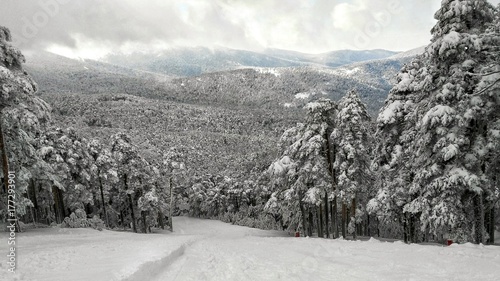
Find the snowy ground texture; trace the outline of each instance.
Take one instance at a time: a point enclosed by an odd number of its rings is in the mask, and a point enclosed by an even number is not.
[[[0,280],[35,280],[66,281],[77,280],[94,281],[127,280],[131,281],[160,280],[349,280],[500,280],[500,247],[465,244],[446,247],[433,245],[407,245],[400,242],[383,242],[373,239],[366,241],[330,240],[314,238],[295,238],[278,231],[266,231],[231,225],[217,221],[179,217],[174,219],[175,233],[164,232],[156,234],[135,234],[127,232],[99,231],[88,229],[67,229],[51,228],[30,230],[17,236],[17,252],[18,262],[16,276],[6,271],[6,262],[1,262]],[[0,250],[5,261],[7,249],[6,235],[2,232]]]

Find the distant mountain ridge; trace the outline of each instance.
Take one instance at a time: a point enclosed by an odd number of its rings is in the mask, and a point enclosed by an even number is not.
[[[397,54],[397,52],[382,50],[366,50],[362,51],[346,50],[335,51],[319,54],[309,54],[291,51],[276,49],[269,49],[259,52],[221,48],[210,49],[203,47],[195,48],[183,48],[167,50],[159,53],[142,53],[138,52],[126,55],[122,54],[115,54],[109,55],[102,60],[108,63],[129,68],[158,73],[171,76],[178,76],[183,77],[200,75],[206,73],[233,70],[242,68],[261,67],[271,68],[282,67],[313,66],[336,67],[358,62],[388,58]]]

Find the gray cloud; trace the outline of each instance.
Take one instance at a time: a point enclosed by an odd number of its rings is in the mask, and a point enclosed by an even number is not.
[[[308,52],[320,52],[348,48],[382,48],[396,50],[404,50],[426,44],[430,38],[429,30],[434,24],[433,15],[439,6],[439,1],[431,0],[254,0],[151,0],[147,1],[125,0],[35,0],[31,1],[1,0],[0,24],[9,27],[14,35],[15,43],[23,49],[45,49],[50,48],[87,56],[97,52],[145,50],[187,45],[194,46],[215,46],[220,45],[232,48],[253,49],[272,47]],[[500,0],[491,0],[497,4]]]

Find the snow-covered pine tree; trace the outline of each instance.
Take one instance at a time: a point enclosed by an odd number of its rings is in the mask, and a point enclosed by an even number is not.
[[[378,141],[375,150],[375,156],[372,169],[377,172],[377,180],[378,194],[366,205],[369,213],[375,214],[383,227],[378,229],[383,231],[387,229],[391,233],[382,233],[386,236],[397,237],[404,233],[405,241],[411,239],[408,235],[418,215],[406,214],[403,211],[404,206],[412,201],[409,193],[415,172],[413,164],[416,125],[418,118],[415,109],[417,104],[422,100],[425,91],[430,91],[434,88],[429,71],[430,67],[423,56],[419,56],[410,63],[404,66],[397,76],[397,83],[391,90],[385,103],[377,119],[377,129],[375,137]]]
[[[55,218],[57,223],[61,223],[64,218],[72,212],[78,209],[85,210],[87,214],[92,214],[94,203],[97,198],[96,190],[93,189],[92,170],[93,160],[87,147],[87,140],[78,136],[75,130],[70,128],[65,131],[59,128],[45,132],[40,138],[40,149],[37,151],[42,159],[51,165],[60,180],[58,186],[46,181],[40,182],[41,187],[46,190],[53,193],[55,208]]]
[[[168,216],[169,220],[170,230],[173,231],[173,222],[172,224],[173,211],[175,203],[175,198],[177,194],[174,190],[174,182],[178,185],[179,180],[181,180],[187,171],[186,167],[184,163],[186,151],[182,148],[173,147],[166,151],[163,155],[162,164],[160,168],[161,169],[160,173],[164,179],[168,182],[169,191],[168,196],[165,188],[158,190],[160,195],[163,200],[159,200],[164,204],[160,204],[159,210],[159,215],[162,216],[166,213],[167,209],[166,208],[168,205]]]
[[[110,223],[106,208],[110,200],[109,188],[111,184],[118,184],[118,177],[116,165],[113,157],[110,151],[101,144],[98,140],[94,139],[89,142],[87,146],[89,153],[93,160],[91,169],[93,181],[93,184],[99,187],[99,199],[102,215],[101,217],[109,228],[110,227]]]
[[[6,174],[10,171],[15,172],[16,178],[15,198],[16,204],[16,215],[21,216],[26,214],[28,206],[33,206],[32,201],[25,197],[34,174],[44,174],[49,178],[51,173],[50,168],[35,154],[36,135],[43,130],[44,122],[50,118],[50,108],[45,102],[34,95],[37,89],[35,82],[21,67],[25,60],[21,52],[10,44],[11,38],[10,30],[0,25],[0,148],[2,156],[2,168],[3,186],[0,190],[0,218],[6,218],[6,194],[8,182]]]
[[[302,228],[308,235],[312,235],[315,217],[317,217],[318,236],[322,236],[323,228],[328,235],[329,224],[328,219],[328,200],[333,197],[333,179],[332,175],[333,167],[333,156],[329,137],[333,129],[333,121],[336,105],[333,101],[326,99],[320,99],[306,105],[307,115],[305,123],[301,123],[285,132],[281,138],[280,142],[283,152],[280,158],[269,167],[268,172],[277,188],[266,207],[268,211],[280,211],[290,218],[286,223],[291,229],[302,223]],[[326,214],[324,227],[321,222],[323,218],[323,213]]]
[[[112,191],[113,195],[113,209],[120,214],[122,224],[124,224],[126,220],[126,215],[130,214],[133,232],[137,232],[137,200],[142,194],[140,179],[144,176],[144,168],[147,167],[146,161],[140,156],[137,148],[132,143],[130,138],[131,137],[124,133],[119,133],[112,136],[111,152],[115,160],[117,167],[117,171],[120,184],[115,187]]]
[[[361,218],[364,214],[364,208],[373,192],[373,177],[370,168],[373,137],[371,119],[366,110],[366,106],[360,100],[355,90],[348,92],[348,93],[340,100],[335,120],[335,128],[331,136],[335,149],[335,161],[334,166],[337,183],[338,196],[342,203],[344,212],[347,206],[351,205],[349,228],[348,232],[356,237],[356,224],[361,222]],[[342,228],[345,237],[345,222],[344,220]]]
[[[475,118],[487,124],[484,132],[485,144],[478,143],[478,145],[484,145],[484,147],[477,147],[477,149],[485,149],[482,159],[487,178],[489,179],[490,188],[486,190],[484,197],[485,203],[485,226],[488,236],[488,243],[494,243],[495,237],[495,214],[499,207],[500,191],[500,180],[498,175],[500,174],[500,3],[495,10],[495,18],[489,25],[486,31],[481,36],[482,49],[481,53],[485,55],[485,59],[476,69],[475,75],[478,75],[481,79],[475,92],[472,107],[469,113]]]
[[[417,111],[421,118],[417,124],[416,163],[418,169],[414,181],[415,189],[411,194],[416,198],[404,209],[411,213],[419,212],[423,230],[428,227],[432,233],[445,233],[449,231],[451,235],[461,239],[478,243],[484,242],[484,197],[487,192],[488,180],[485,176],[483,156],[486,152],[484,148],[487,125],[488,121],[479,114],[474,114],[474,107],[480,106],[484,101],[474,96],[479,82],[478,76],[474,74],[485,59],[480,38],[493,18],[494,9],[487,1],[467,0],[456,1],[445,0],[434,16],[438,21],[433,29],[431,43],[426,49],[427,58],[432,68],[430,73],[434,79],[435,88],[426,94],[425,99],[421,101],[417,107]]]
[[[485,147],[488,121],[479,114],[474,113],[474,107],[481,107],[487,102],[474,95],[481,77],[476,74],[485,61],[484,47],[481,37],[492,20],[494,9],[487,1],[459,0],[444,0],[441,7],[434,16],[438,21],[432,31],[432,42],[426,49],[424,55],[415,61],[400,74],[399,83],[391,92],[385,107],[379,116],[378,121],[384,145],[378,148],[378,164],[387,166],[395,180],[389,180],[393,184],[383,188],[369,207],[380,206],[380,202],[392,201],[395,210],[404,214],[402,223],[406,225],[409,217],[410,231],[413,218],[419,217],[421,229],[422,233],[449,234],[460,239],[478,243],[483,242],[484,196],[488,193],[489,181],[486,175],[484,157],[487,153]]]

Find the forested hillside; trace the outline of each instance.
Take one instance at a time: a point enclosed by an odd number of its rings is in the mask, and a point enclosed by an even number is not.
[[[277,152],[275,144],[280,135],[285,129],[298,120],[300,114],[297,110],[265,109],[244,107],[193,105],[121,94],[98,94],[89,96],[78,94],[58,94],[42,94],[43,99],[49,100],[53,106],[53,117],[56,125],[64,128],[71,126],[81,134],[89,138],[98,138],[108,143],[108,137],[117,132],[126,131],[148,159],[155,160],[161,156],[161,151],[173,147],[182,148],[187,166],[193,173],[198,175],[219,173],[222,171],[229,176],[241,177],[254,169],[263,170]]]

